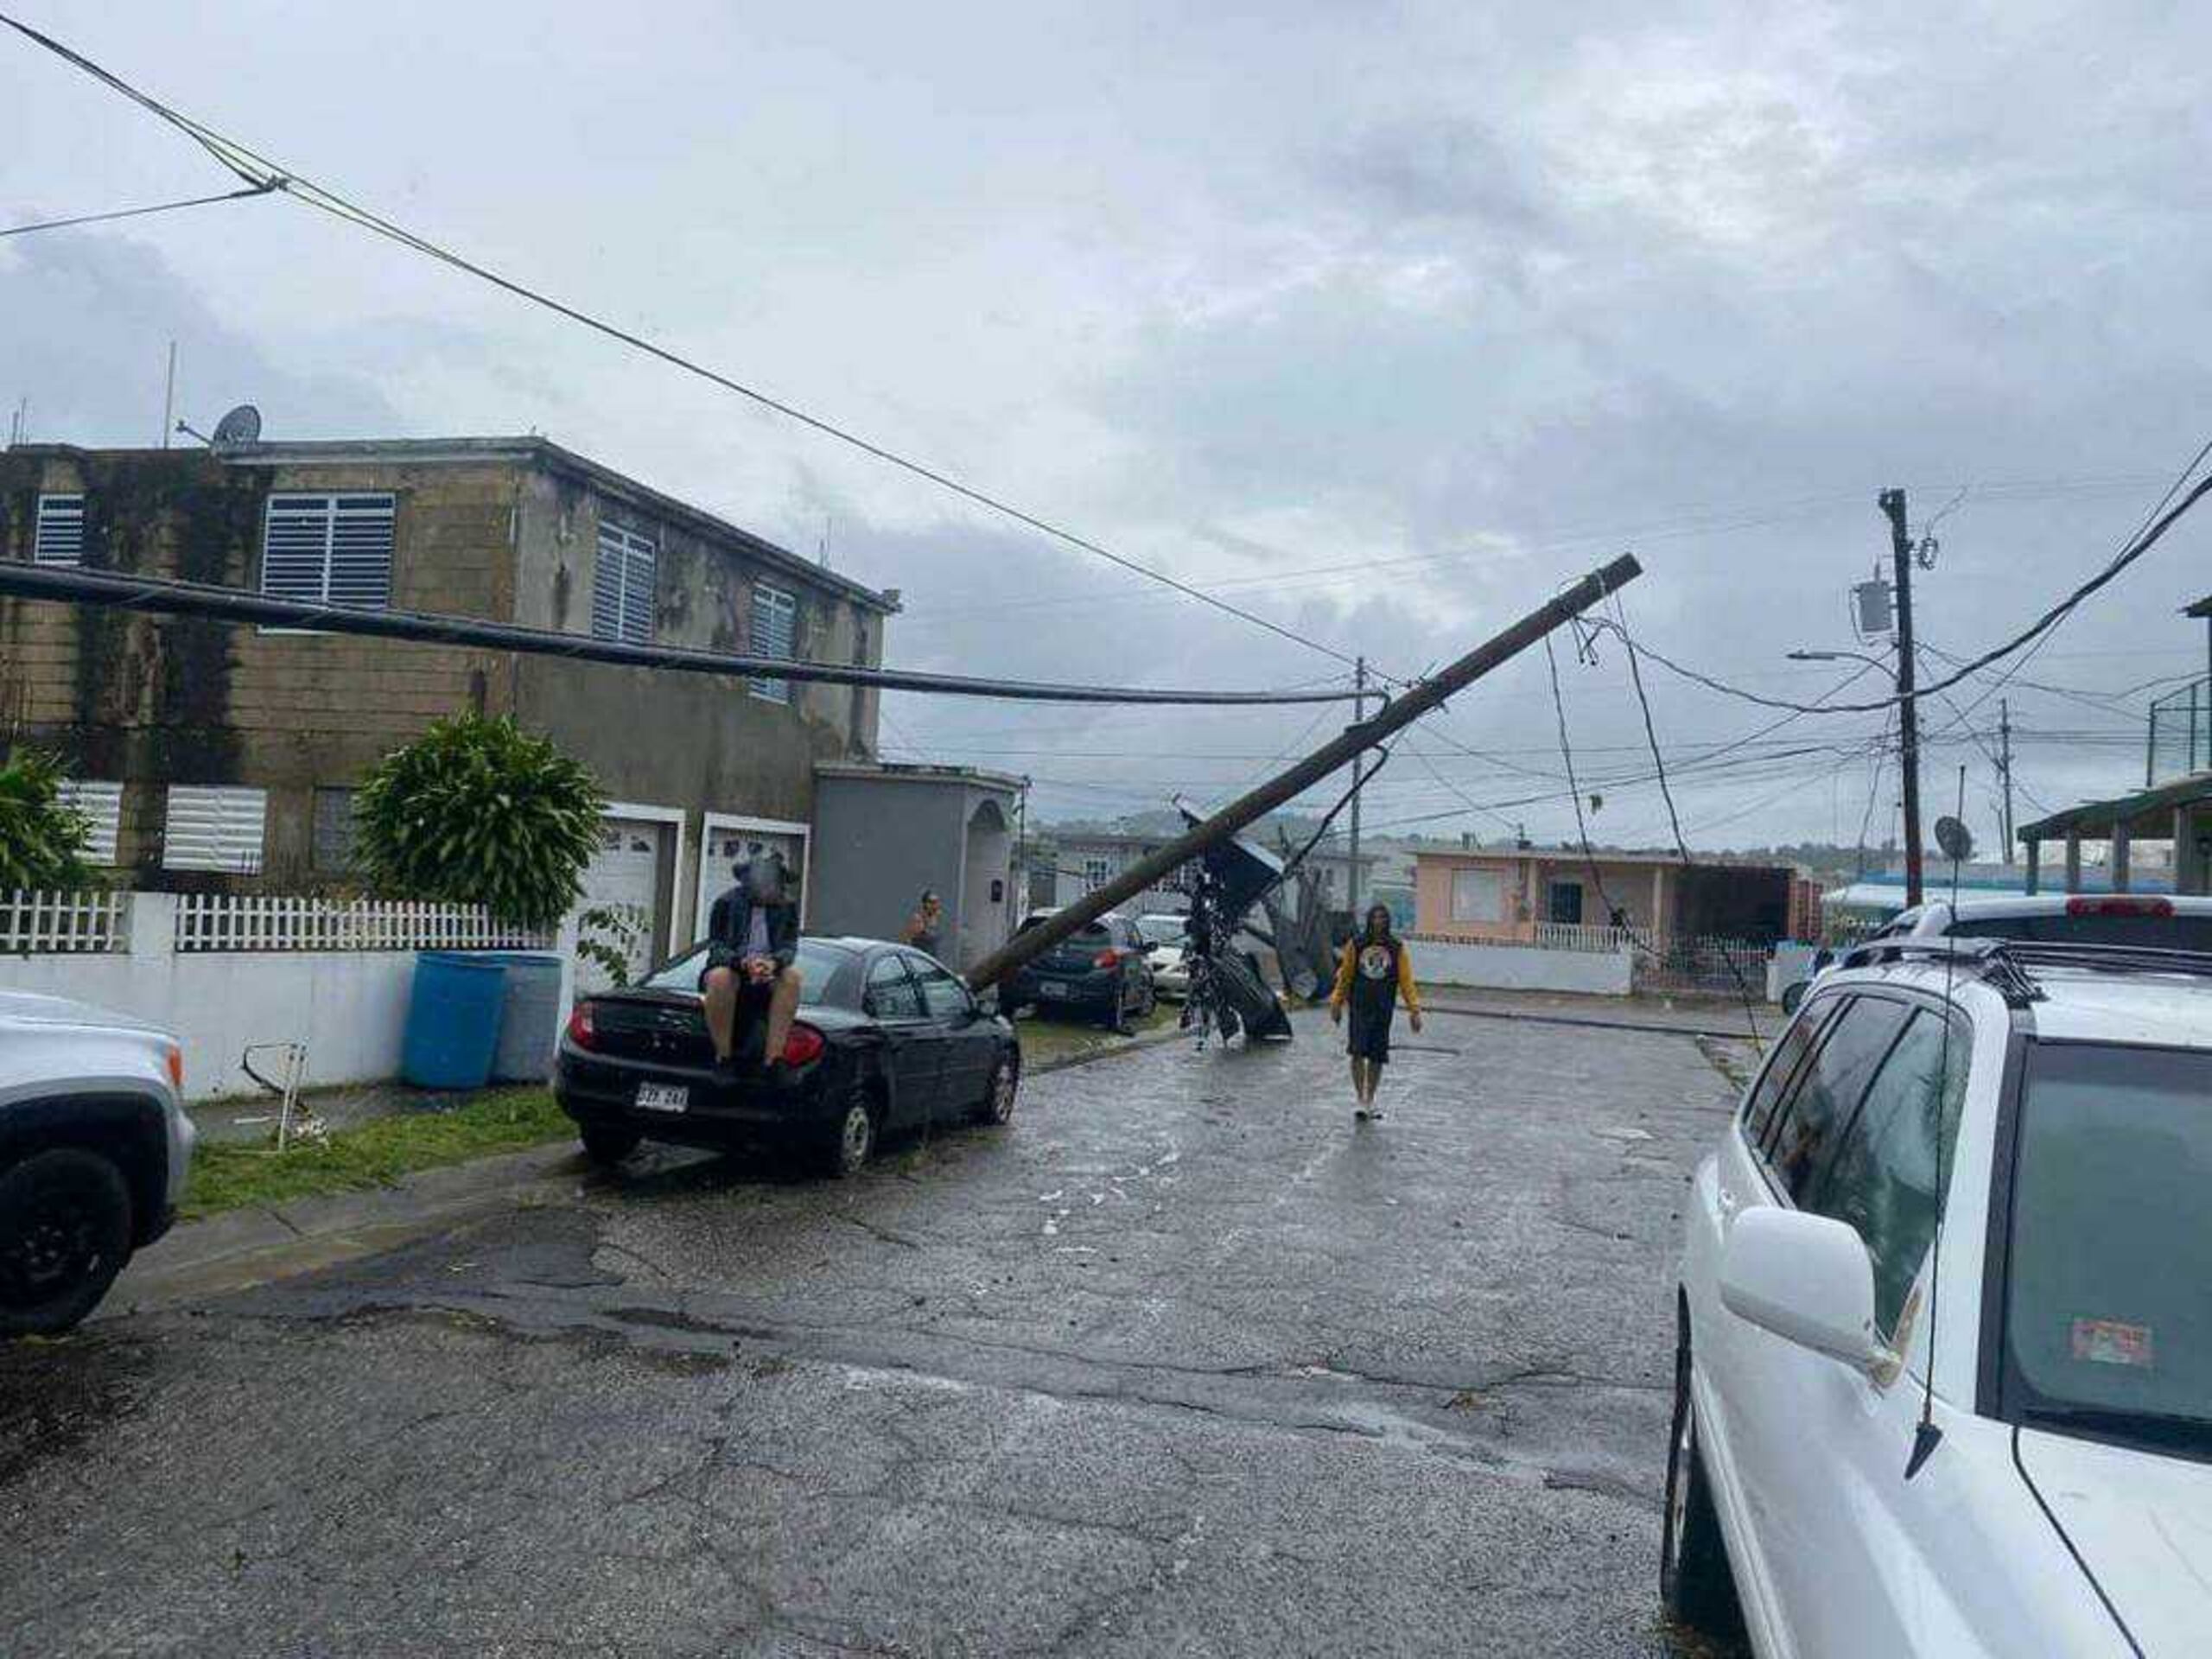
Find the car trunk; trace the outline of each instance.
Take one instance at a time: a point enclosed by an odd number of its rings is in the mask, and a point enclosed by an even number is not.
[[[1099,964],[1097,959],[1112,947],[1110,934],[1103,927],[1087,927],[1040,955],[1030,965],[1032,971],[1042,976],[1074,977],[1093,971]]]
[[[590,1001],[594,1038],[590,1052],[596,1056],[632,1059],[658,1065],[703,1068],[712,1065],[714,1054],[699,1000],[676,994],[640,991],[600,995]]]

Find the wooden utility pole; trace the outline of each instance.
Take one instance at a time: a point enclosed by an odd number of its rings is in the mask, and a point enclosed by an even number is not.
[[[983,989],[1192,859],[1289,801],[1391,734],[1431,712],[1453,696],[1641,575],[1641,566],[1632,555],[1623,555],[1581,580],[1430,678],[1386,704],[1372,720],[1361,720],[1334,740],[1128,868],[1114,880],[1020,936],[974,967],[967,977],[975,989]]]
[[[1918,906],[1923,900],[1923,840],[1919,799],[1919,756],[1911,588],[1910,585],[1914,551],[1908,528],[1905,491],[1900,487],[1882,491],[1877,503],[1891,524],[1897,625],[1896,682],[1898,701],[1907,906]]]
[[[1356,935],[1361,931],[1359,917],[1360,906],[1361,793],[1366,764],[1364,753],[1355,757],[1348,830],[1349,867],[1347,881],[1348,907]],[[1355,689],[1358,694],[1355,700],[1356,724],[1364,722],[1367,677],[1364,656],[1357,657],[1355,670]]]
[[[2004,860],[2008,868],[2014,863],[2015,854],[2012,760],[2008,699],[2000,699],[2000,753],[1999,769],[2003,788],[2002,829],[2005,847]]]

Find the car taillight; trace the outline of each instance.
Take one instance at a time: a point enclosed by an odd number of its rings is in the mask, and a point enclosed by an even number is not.
[[[809,1065],[821,1057],[826,1047],[825,1039],[818,1028],[802,1023],[795,1023],[790,1030],[781,1052],[781,1060],[785,1065],[796,1068]]]
[[[574,1008],[569,1017],[566,1029],[568,1039],[577,1048],[588,1051],[596,1047],[596,1033],[591,1003],[580,1001]]]
[[[1109,948],[1099,952],[1094,959],[1094,967],[1103,969],[1109,969],[1118,966],[1122,959],[1121,952],[1117,949]]]
[[[183,1061],[181,1048],[173,1046],[166,1050],[164,1056],[164,1065],[166,1072],[174,1087],[181,1092],[183,1087],[184,1078]]]
[[[2159,896],[2075,896],[2068,900],[2066,910],[2069,916],[2118,915],[2170,918],[2175,913],[2171,899]]]

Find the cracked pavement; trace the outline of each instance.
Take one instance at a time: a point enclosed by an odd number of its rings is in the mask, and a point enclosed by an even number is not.
[[[1011,1130],[938,1133],[840,1186],[801,1181],[754,1160],[649,1151],[613,1179],[578,1178],[573,1203],[518,1210],[373,1258],[185,1308],[104,1322],[64,1342],[0,1349],[0,1612],[10,1651],[44,1655],[1666,1655],[1654,1587],[1671,1357],[1673,1259],[1687,1175],[1724,1120],[1731,1090],[1688,1037],[1438,1020],[1389,1068],[1382,1124],[1355,1129],[1334,1034],[1305,1016],[1289,1047],[1198,1055],[1179,1042],[1032,1080]]]

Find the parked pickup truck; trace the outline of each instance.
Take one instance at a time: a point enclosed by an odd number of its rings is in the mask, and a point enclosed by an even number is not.
[[[175,1038],[136,1020],[65,998],[0,990],[0,1337],[65,1332],[92,1313],[131,1254],[167,1231],[181,1196],[195,1135],[181,1103],[181,1052]]]

